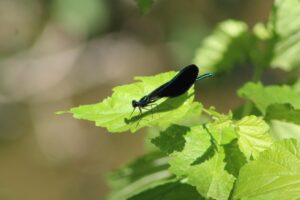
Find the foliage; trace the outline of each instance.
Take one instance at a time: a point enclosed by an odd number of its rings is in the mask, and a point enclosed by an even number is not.
[[[243,22],[231,20],[227,20],[219,24],[213,33],[213,34],[208,37],[204,40],[202,45],[196,52],[194,63],[201,67],[205,71],[224,71],[229,70],[237,63],[244,61],[251,45],[251,35],[249,34],[247,24]]]
[[[250,157],[257,158],[260,152],[263,151],[269,147],[272,143],[272,139],[270,135],[268,134],[269,128],[269,126],[260,118],[253,116],[247,116],[237,122],[237,126],[238,128],[237,133],[239,137],[238,143],[241,150],[243,152],[247,159],[252,158]]]
[[[299,199],[300,197],[299,189],[300,179],[300,144],[294,139],[287,139],[276,142],[267,150],[260,154],[257,160],[249,162],[241,168],[235,193],[235,198],[260,199]]]
[[[154,0],[136,0],[139,8],[139,10],[142,15],[147,14],[153,5],[154,4]]]
[[[269,32],[272,33],[273,41],[274,42],[271,63],[272,67],[280,68],[287,71],[295,70],[300,68],[300,59],[299,54],[300,42],[299,38],[300,20],[300,16],[299,15],[300,11],[299,0],[289,0],[288,2],[283,0],[275,0],[273,7],[273,11],[268,24],[269,28]]]
[[[174,76],[176,72],[170,72],[148,77],[135,77],[136,83],[115,87],[111,96],[99,103],[71,108],[68,112],[72,113],[75,118],[93,121],[98,126],[104,127],[110,132],[136,131],[144,127],[154,127],[159,133],[150,141],[158,148],[151,152],[110,174],[108,181],[112,189],[108,199],[162,199],[166,200],[189,199],[299,199],[300,183],[300,97],[299,88],[300,78],[294,86],[288,85],[279,85],[265,86],[259,82],[262,72],[268,68],[279,68],[289,72],[299,69],[300,63],[299,57],[300,49],[299,37],[300,27],[300,2],[296,0],[275,0],[269,20],[266,24],[257,23],[251,31],[244,22],[230,20],[220,23],[214,32],[204,40],[201,47],[197,50],[194,61],[207,71],[214,71],[220,73],[233,69],[234,65],[248,61],[254,66],[253,82],[248,82],[238,90],[238,95],[248,100],[242,107],[242,114],[233,118],[232,113],[224,114],[218,113],[214,108],[206,109],[198,102],[194,102],[194,89],[192,88],[185,94],[179,97],[159,100],[157,105],[141,114],[137,111],[131,116],[132,109],[131,100],[138,100]],[[153,2],[139,0],[139,5],[143,13],[149,9]],[[254,105],[258,110],[257,115],[253,115]]]
[[[294,90],[289,86],[270,86],[264,87],[262,84],[258,83],[248,83],[242,87],[238,92],[239,95],[245,98],[249,99],[254,102],[258,109],[265,115],[267,111],[272,104],[273,106],[273,107],[277,107],[281,104],[289,104],[296,109],[300,109],[300,92],[298,92]],[[278,105],[274,105],[275,104],[280,104]]]
[[[112,97],[109,97],[99,103],[91,105],[86,105],[73,108],[68,111],[73,114],[74,118],[94,121],[97,126],[106,127],[111,132],[123,132],[129,130],[134,132],[143,127],[157,125],[163,127],[167,126],[182,119],[189,110],[194,98],[194,89],[192,88],[185,94],[177,98],[172,98],[157,102],[158,106],[153,109],[146,111],[141,114],[138,113],[138,110],[131,116],[133,109],[131,103],[133,99],[139,99],[170,79],[170,78],[174,76],[175,72],[170,72],[150,77],[138,77],[134,78],[140,82],[116,87],[113,90]]]

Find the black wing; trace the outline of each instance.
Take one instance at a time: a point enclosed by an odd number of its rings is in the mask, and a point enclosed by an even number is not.
[[[188,66],[182,69],[176,76],[153,91],[148,95],[148,98],[153,101],[163,97],[175,97],[179,96],[183,94],[193,85],[197,78],[199,70],[197,66],[195,65],[188,65]]]

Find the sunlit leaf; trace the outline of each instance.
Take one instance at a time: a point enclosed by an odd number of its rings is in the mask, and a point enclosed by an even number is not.
[[[234,195],[235,199],[248,199],[254,200],[258,199],[279,200],[295,200],[300,198],[300,146],[295,139],[286,139],[275,143],[267,150],[261,153],[258,159],[247,164],[241,168],[240,175],[237,181]]]
[[[241,88],[238,91],[239,96],[243,97],[252,101],[260,111],[264,114],[265,114],[268,107],[269,106],[273,104],[283,104],[287,103],[292,105],[295,109],[300,109],[300,92],[298,92],[294,90],[289,86],[265,86],[265,87],[260,83],[251,83],[251,82],[246,84]]]
[[[273,138],[277,139],[294,138],[300,141],[300,125],[297,125],[295,124],[282,121],[275,120],[271,120],[270,127],[271,125],[271,129],[270,132],[273,137]]]
[[[194,60],[194,63],[199,66],[205,71],[210,71],[208,72],[216,71],[216,72],[229,70],[234,67],[234,64],[241,62],[245,59],[249,50],[251,42],[250,41],[247,24],[240,21],[228,20],[219,24],[213,33],[205,39],[200,47],[196,52]]]
[[[298,69],[300,68],[300,56],[299,58],[300,50],[300,0],[275,0],[272,10],[271,16],[268,24],[272,33],[273,33],[275,38],[274,41],[275,42],[274,47],[273,58],[271,63],[273,67],[280,68],[287,71]]]
[[[272,35],[265,25],[264,24],[259,22],[258,24],[257,22],[253,28],[253,31],[254,35],[260,39],[261,40],[266,40],[271,38],[272,36]]]
[[[242,154],[239,150],[237,145],[231,145],[237,137],[234,125],[230,115],[226,115],[218,114],[212,111],[208,111],[214,116],[215,121],[206,125],[205,125],[207,133],[210,135],[210,140],[212,144],[204,153],[198,155],[198,157],[187,170],[185,173],[187,174],[188,183],[196,187],[199,193],[206,198],[221,199],[228,199],[229,196],[232,189],[235,178],[232,174],[237,174],[236,169],[242,167],[237,165],[235,169],[229,164],[225,161],[232,161],[232,159],[239,159]],[[243,164],[245,163],[235,162],[235,164]]]
[[[208,199],[209,198],[217,199],[222,200],[227,200],[229,196],[232,189],[235,178],[231,175],[225,170],[225,161],[224,163],[225,156],[224,149],[220,148],[218,152],[216,152],[214,156],[210,159],[200,164],[191,166],[188,170],[188,183],[196,187],[199,193]]]
[[[273,142],[271,137],[269,133],[269,127],[267,123],[262,120],[263,119],[255,116],[247,116],[236,122],[236,126],[238,137],[238,143],[241,151],[242,151],[248,160],[252,157],[256,159],[260,152],[261,152],[267,149]]]
[[[298,78],[293,86],[293,89],[298,92],[300,92],[300,78]]]
[[[186,175],[188,170],[193,162],[194,162],[200,157],[204,155],[211,145],[211,139],[209,135],[205,129],[201,126],[195,126],[197,127],[192,127],[188,132],[184,134],[185,144],[184,142],[184,147],[182,151],[176,151],[171,154],[169,163],[170,165],[170,171],[180,177]]]
[[[178,121],[177,124],[185,126],[189,126],[189,127],[197,125],[201,122],[200,117],[201,117],[203,105],[199,102],[194,102],[190,105],[190,109],[186,112],[185,116],[181,118],[182,119]]]
[[[182,129],[179,140],[183,136],[185,140],[184,148],[170,154],[170,171],[177,175],[179,177],[187,177],[188,183],[196,187],[198,191],[203,197],[221,199],[227,199],[233,186],[234,178],[226,169],[226,163],[224,162],[225,156],[227,160],[232,159],[233,154],[226,157],[223,146],[225,144],[229,144],[236,136],[232,122],[228,119],[223,121],[219,121],[215,123],[209,124],[206,129],[204,126],[192,127],[190,131],[185,131]],[[172,145],[172,142],[168,146],[175,146],[176,142]],[[170,133],[169,137],[172,141],[173,139]],[[227,148],[227,152],[233,149]],[[233,170],[233,168],[227,167],[228,169]],[[225,117],[221,118],[225,120]]]
[[[212,136],[214,140],[218,145],[222,145],[230,143],[230,142],[236,138],[237,138],[237,136],[235,132],[235,128],[232,119],[226,115],[220,115],[215,121],[207,125],[208,130],[209,132]]]
[[[152,109],[145,111],[140,115],[138,110],[131,116],[133,108],[132,105],[132,100],[138,100],[152,91],[159,86],[168,81],[175,75],[175,72],[169,72],[167,73],[163,73],[159,75],[146,77],[137,77],[134,79],[139,81],[138,82],[131,84],[120,86],[114,88],[112,96],[105,99],[101,102],[96,104],[79,106],[80,107],[71,108],[69,112],[72,113],[74,118],[87,120],[96,122],[96,126],[105,127],[111,132],[120,132],[129,131],[134,132],[143,127],[148,126],[156,126],[165,127],[182,119],[189,110],[194,98],[194,91],[193,86],[187,93],[175,98],[164,98],[156,102],[158,105],[153,106]]]

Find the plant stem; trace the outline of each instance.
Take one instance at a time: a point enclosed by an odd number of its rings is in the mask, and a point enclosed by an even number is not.
[[[256,65],[255,68],[252,80],[254,82],[258,82],[261,78],[263,70],[261,69],[264,67]]]
[[[253,82],[257,82],[261,79],[262,73],[263,71],[261,66],[255,65],[254,73],[253,76],[252,80]],[[253,107],[253,103],[249,100],[248,99],[245,103],[242,113],[242,117],[243,116],[249,115],[252,111]]]

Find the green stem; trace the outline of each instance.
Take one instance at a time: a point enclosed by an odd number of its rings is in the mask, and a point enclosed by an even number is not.
[[[206,110],[203,106],[202,111],[208,115],[211,115],[211,113],[207,108]]]
[[[244,108],[243,106],[242,116],[246,116],[250,114],[253,108],[253,103],[249,100],[248,99],[245,103]]]
[[[252,80],[254,82],[258,82],[261,78],[262,74],[263,70],[262,72],[262,67],[257,65],[256,64]],[[249,100],[247,100],[245,104],[242,112],[242,116],[244,116],[249,115],[252,111],[253,107],[253,103]]]
[[[256,65],[254,72],[254,74],[252,80],[254,82],[258,82],[261,78],[263,70],[262,71],[262,66],[260,66]]]

